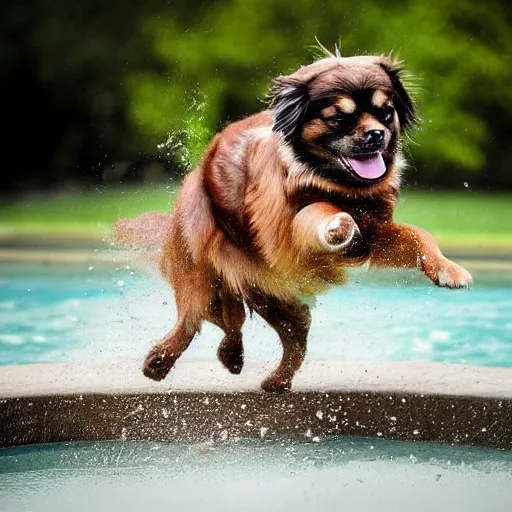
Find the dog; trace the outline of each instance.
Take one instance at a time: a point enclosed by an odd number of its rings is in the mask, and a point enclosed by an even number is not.
[[[229,125],[213,138],[199,166],[187,175],[171,215],[148,213],[136,219],[121,220],[114,229],[120,243],[160,247],[160,270],[175,290],[178,318],[175,328],[149,352],[142,369],[146,377],[163,380],[207,320],[226,333],[218,349],[218,359],[233,375],[242,372],[244,353],[241,330],[248,310],[259,314],[277,333],[284,349],[278,368],[260,384],[265,392],[280,392],[291,389],[292,380],[305,358],[311,314],[303,298],[313,296],[345,281],[347,268],[369,262],[371,267],[419,268],[437,286],[460,289],[472,285],[472,277],[466,270],[443,256],[433,236],[418,227],[394,222],[393,213],[400,192],[401,136],[418,121],[414,103],[404,84],[402,63],[390,56],[343,57],[331,54],[288,75],[276,78],[271,89],[269,109]]]

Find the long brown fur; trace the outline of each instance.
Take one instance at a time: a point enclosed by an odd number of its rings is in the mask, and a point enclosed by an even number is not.
[[[116,237],[123,243],[161,247],[160,269],[175,291],[179,319],[172,332],[151,351],[144,364],[144,375],[156,380],[164,378],[199,330],[204,319],[224,329],[225,335],[218,352],[219,359],[231,373],[239,373],[243,365],[242,325],[245,319],[245,304],[264,318],[277,331],[283,346],[283,356],[278,368],[261,384],[265,391],[289,390],[294,375],[304,361],[310,318],[309,308],[300,301],[345,281],[345,268],[369,262],[374,266],[419,268],[437,285],[451,287],[463,287],[471,285],[471,276],[463,269],[443,256],[432,236],[419,228],[394,223],[393,216],[400,184],[399,153],[400,131],[415,121],[413,106],[399,78],[399,65],[389,58],[377,57],[342,58],[330,57],[300,69],[292,75],[278,78],[274,84],[272,108],[229,125],[213,139],[199,167],[188,174],[171,216],[150,213],[137,219],[120,221],[116,227]],[[378,90],[379,108],[386,98],[395,103],[396,115],[389,128],[368,112],[360,117],[351,137],[360,137],[372,129],[381,128],[386,135],[384,157],[387,169],[384,179],[362,185],[330,179],[321,173],[307,159],[329,159],[330,152],[319,139],[336,129],[337,121],[318,117],[306,120],[307,105],[333,97],[332,106],[324,107],[322,115],[329,115],[344,105],[353,110],[352,100],[336,94],[340,87]],[[302,159],[297,156],[303,149],[308,156]]]

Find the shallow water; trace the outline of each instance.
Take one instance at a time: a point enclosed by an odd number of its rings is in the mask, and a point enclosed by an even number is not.
[[[218,444],[180,445],[117,442],[47,445],[0,450],[0,501],[2,511],[27,510],[142,510],[155,507],[166,510],[227,510],[312,511],[316,510],[403,511],[510,511],[512,503],[512,452],[427,444],[344,438],[305,444],[246,441],[232,441]]]
[[[416,272],[382,272],[355,272],[348,285],[318,298],[314,311],[307,358],[312,359],[361,359],[416,360],[512,367],[512,276],[489,274],[475,275],[476,284],[472,290],[447,290],[437,288]],[[105,265],[101,267],[7,265],[0,265],[0,365],[35,362],[78,361],[96,362],[130,360],[140,362],[151,345],[172,327],[176,315],[171,291],[161,279],[124,266],[116,267]],[[243,327],[247,361],[276,361],[281,356],[276,334],[256,315]],[[202,334],[194,341],[183,357],[189,359],[213,360],[222,333],[212,325],[205,324]]]

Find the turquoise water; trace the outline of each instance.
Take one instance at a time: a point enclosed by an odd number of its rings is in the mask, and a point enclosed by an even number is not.
[[[343,438],[308,444],[234,441],[216,444],[174,445],[145,442],[114,442],[46,445],[0,450],[0,502],[2,511],[35,510],[39,512],[66,510],[80,511],[105,510],[139,511],[143,510],[210,511],[294,511],[341,510],[405,512],[415,511],[510,512],[512,504],[512,452],[417,443]]]
[[[335,289],[318,299],[314,312],[308,351],[308,359],[358,359],[419,360],[493,366],[512,366],[512,280],[511,275],[475,274],[475,287],[471,290],[454,291],[435,288],[419,274],[399,272],[354,273],[349,286]],[[171,290],[160,279],[125,266],[37,266],[0,264],[0,365],[23,363],[64,361],[95,362],[129,360],[140,362],[151,345],[170,329],[176,317]],[[244,326],[247,361],[274,361],[280,357],[280,348],[274,332],[256,316]],[[203,331],[183,356],[187,359],[213,359],[222,334],[217,328],[205,324]]]

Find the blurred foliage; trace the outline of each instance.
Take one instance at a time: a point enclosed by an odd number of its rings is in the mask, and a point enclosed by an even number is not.
[[[354,2],[339,0],[184,0],[133,2],[30,0],[16,4],[13,0],[0,5],[2,79],[8,124],[4,144],[8,150],[7,167],[12,170],[1,188],[12,189],[73,182],[92,184],[104,179],[125,181],[132,175],[139,177],[147,162],[158,162],[170,173],[197,162],[209,138],[226,123],[261,109],[272,76],[287,73],[313,60],[309,48],[316,38],[330,48],[339,40],[343,55],[388,53],[393,48],[415,78],[413,88],[424,123],[414,134],[408,147],[413,165],[407,176],[408,181],[426,185],[463,187],[463,182],[486,188],[512,188],[512,174],[508,170],[512,152],[508,139],[512,117],[512,8],[507,0],[490,0],[483,4],[468,0],[404,0],[373,0]]]
[[[133,217],[147,211],[168,212],[173,206],[179,190],[179,180],[170,180],[165,184],[132,184],[128,186],[99,186],[92,190],[76,192],[59,190],[49,193],[33,192],[22,200],[0,207],[0,243],[12,244],[21,238],[36,240],[59,240],[89,243],[96,240],[109,240],[113,223],[120,218]],[[493,254],[496,259],[512,253],[512,213],[510,192],[504,194],[462,190],[438,191],[415,190],[404,190],[396,212],[397,221],[416,224],[433,233],[443,249],[452,251],[457,254]]]

